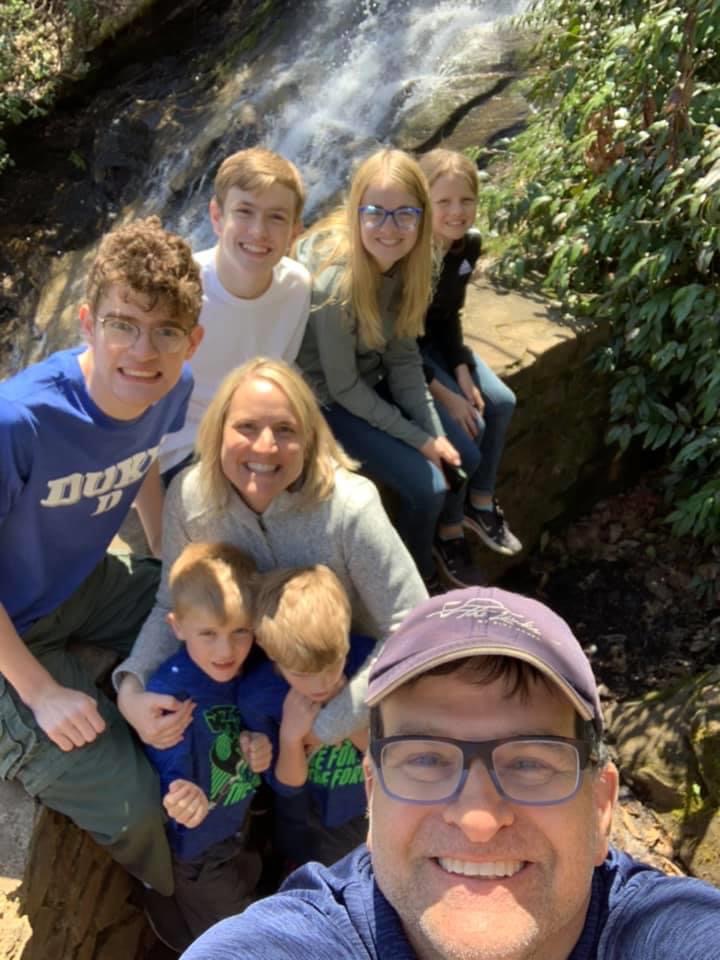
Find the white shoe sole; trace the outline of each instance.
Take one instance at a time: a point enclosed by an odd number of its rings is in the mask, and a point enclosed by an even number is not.
[[[518,539],[518,547],[514,549],[499,544],[490,537],[481,526],[472,519],[466,515],[463,519],[463,528],[471,533],[480,539],[482,543],[495,552],[505,556],[514,556],[518,554],[522,551],[522,545]]]

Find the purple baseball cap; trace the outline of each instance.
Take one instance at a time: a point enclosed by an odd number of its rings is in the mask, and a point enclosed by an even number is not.
[[[599,733],[603,729],[602,713],[596,682],[589,662],[579,643],[566,622],[542,603],[524,596],[497,588],[474,587],[450,592],[432,598],[416,607],[389,638],[371,668],[366,703],[372,707],[402,685],[438,666],[461,658],[485,655],[513,657],[531,664],[557,685],[583,719],[593,722]]]

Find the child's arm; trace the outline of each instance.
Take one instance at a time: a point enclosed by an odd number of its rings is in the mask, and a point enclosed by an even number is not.
[[[168,815],[178,823],[190,828],[198,827],[207,815],[209,808],[208,798],[200,787],[188,780],[176,779],[170,783],[168,790],[163,798],[163,804]]]
[[[283,711],[279,734],[279,749],[275,769],[275,776],[278,782],[286,786],[299,787],[305,784],[308,771],[304,740],[311,730],[320,707],[320,703],[315,703],[291,688],[287,693],[283,706]]]

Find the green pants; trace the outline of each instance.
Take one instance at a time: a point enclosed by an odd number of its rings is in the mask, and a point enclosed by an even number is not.
[[[154,602],[159,576],[159,563],[153,560],[108,555],[74,594],[54,612],[34,623],[23,636],[25,644],[59,684],[90,694],[96,701],[107,728],[90,744],[65,752],[56,747],[36,724],[34,716],[0,675],[0,777],[18,779],[29,793],[49,807],[63,813],[107,849],[111,856],[133,874],[163,894],[173,893],[172,865],[166,837],[158,779],[138,742],[113,703],[97,687],[86,665],[66,647],[74,640],[127,655]]]

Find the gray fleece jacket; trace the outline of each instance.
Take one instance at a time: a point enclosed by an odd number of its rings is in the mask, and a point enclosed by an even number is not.
[[[425,586],[410,556],[384,511],[376,489],[369,480],[338,467],[333,494],[325,500],[302,506],[297,494],[285,492],[277,497],[262,515],[255,514],[237,495],[228,509],[218,513],[206,509],[199,491],[197,465],[182,473],[171,485],[166,496],[163,518],[163,558],[162,577],[155,605],[142,628],[130,656],[112,674],[117,687],[123,674],[132,673],[144,684],[151,673],[178,649],[178,643],[164,618],[172,607],[167,574],[183,548],[190,542],[215,541],[230,542],[253,557],[261,573],[271,569],[323,563],[332,569],[347,590],[353,614],[353,629],[378,639],[370,660],[345,689],[319,713],[313,730],[324,742],[333,742],[346,736],[366,721],[365,695],[370,662],[389,633],[397,627],[407,612],[428,597]]]
[[[359,338],[356,318],[335,299],[343,265],[332,265],[313,277],[312,306],[297,361],[321,405],[337,403],[375,427],[418,449],[431,437],[443,436],[444,432],[426,384],[417,341],[411,337],[397,337],[394,333],[402,282],[401,272],[380,276],[378,299],[385,344],[382,349],[369,349]],[[313,272],[314,258],[310,238],[298,244],[298,258]],[[373,388],[385,377],[394,403],[387,402]]]

